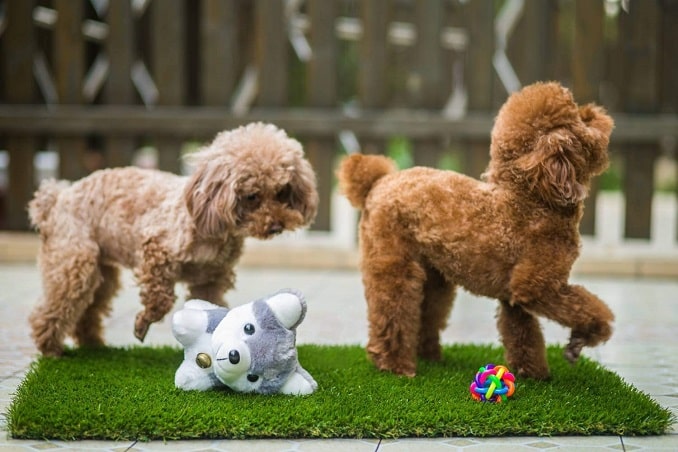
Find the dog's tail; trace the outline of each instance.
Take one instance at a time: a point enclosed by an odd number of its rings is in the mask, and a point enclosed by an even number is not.
[[[33,198],[28,205],[28,211],[32,226],[38,229],[42,227],[47,220],[51,211],[57,200],[60,192],[64,189],[71,185],[69,181],[60,181],[52,179],[45,179],[40,185]]]
[[[367,197],[374,184],[381,178],[386,175],[396,171],[396,165],[392,160],[384,156],[355,154],[344,159],[341,163],[337,172],[340,189],[354,207],[359,208],[363,208]]]

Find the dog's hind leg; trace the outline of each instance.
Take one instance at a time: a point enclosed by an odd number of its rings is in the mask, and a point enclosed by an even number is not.
[[[447,320],[451,311],[455,294],[455,286],[447,281],[442,274],[435,269],[428,267],[426,273],[426,281],[424,285],[424,296],[421,309],[421,325],[419,334],[418,355],[424,359],[436,361],[441,359],[441,355],[440,334],[447,324]]]
[[[80,239],[70,240],[72,244],[67,254],[51,248],[51,244],[43,243],[40,256],[43,284],[43,297],[40,304],[34,309],[29,318],[33,338],[37,347],[44,355],[57,356],[63,352],[64,340],[67,335],[74,333],[77,322],[81,315],[92,303],[95,291],[101,282],[101,276],[97,264],[99,253],[96,243]]]
[[[416,365],[421,318],[421,306],[423,298],[423,285],[426,278],[425,270],[419,262],[401,253],[405,246],[394,244],[397,238],[390,237],[388,243],[373,243],[366,235],[361,243],[363,249],[361,266],[368,310],[369,334],[367,349],[368,355],[379,369],[391,371],[398,374],[413,377],[416,373]],[[374,252],[377,245],[380,252]]]
[[[205,300],[218,305],[227,306],[223,296],[225,292],[233,288],[235,284],[235,275],[231,267],[227,268],[220,267],[211,269],[199,269],[198,274],[190,276],[188,286],[189,290],[187,299],[198,299]]]
[[[545,379],[549,377],[549,370],[547,361],[545,343],[541,327],[537,318],[523,309],[520,305],[512,305],[506,301],[501,301],[498,310],[497,326],[505,348],[505,358],[510,369],[519,376],[540,379]]]
[[[79,345],[84,346],[99,346],[104,344],[103,335],[103,328],[102,321],[104,317],[110,314],[112,299],[120,288],[119,275],[120,272],[118,267],[102,264],[99,268],[102,279],[101,283],[94,294],[93,301],[84,312],[78,321],[75,332],[75,337]]]

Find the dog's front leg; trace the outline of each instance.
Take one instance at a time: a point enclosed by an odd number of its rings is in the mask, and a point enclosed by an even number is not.
[[[172,308],[176,299],[174,287],[179,275],[179,265],[172,262],[167,251],[154,240],[150,239],[142,245],[142,253],[141,264],[135,271],[135,275],[140,288],[140,298],[145,310],[138,313],[135,320],[134,331],[135,337],[143,342],[151,324],[162,319]]]
[[[541,327],[537,318],[526,311],[520,305],[513,305],[507,301],[501,301],[498,311],[497,325],[505,350],[505,358],[510,368],[519,376],[543,380],[548,378],[550,374],[546,354],[545,343]]]
[[[555,277],[551,279],[534,276],[531,282],[525,280],[521,285],[512,279],[512,295],[511,304],[520,306],[532,314],[546,317],[572,330],[569,342],[565,350],[565,357],[572,363],[576,362],[584,346],[594,346],[609,339],[612,333],[613,314],[604,302],[581,286],[567,284],[564,280]]]

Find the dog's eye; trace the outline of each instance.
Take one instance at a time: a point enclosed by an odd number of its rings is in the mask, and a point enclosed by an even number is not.
[[[255,332],[255,327],[251,323],[247,323],[244,327],[243,329],[246,335],[253,335]]]
[[[259,199],[259,195],[256,193],[252,193],[245,196],[245,200],[251,203],[253,203],[257,201]]]
[[[292,193],[292,189],[290,185],[291,184],[286,184],[276,195],[276,200],[281,203],[286,203],[290,202]]]
[[[247,375],[247,380],[252,383],[255,383],[257,380],[258,382],[259,377],[258,375],[250,374]]]

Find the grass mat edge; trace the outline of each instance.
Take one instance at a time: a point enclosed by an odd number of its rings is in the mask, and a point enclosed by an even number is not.
[[[420,362],[417,377],[410,379],[378,371],[367,359],[363,348],[356,346],[299,345],[299,361],[314,377],[320,386],[318,392],[304,397],[239,394],[226,390],[187,392],[176,389],[173,384],[174,373],[182,359],[182,351],[174,347],[145,347],[85,349],[68,350],[62,358],[38,358],[18,388],[7,413],[7,425],[11,437],[27,439],[86,439],[131,440],[214,438],[383,438],[461,436],[652,435],[665,433],[675,420],[671,412],[612,372],[584,357],[573,367],[562,358],[562,348],[551,345],[547,351],[553,377],[547,382],[517,379],[515,396],[501,404],[478,403],[471,399],[467,388],[479,367],[489,362],[502,363],[503,348],[487,345],[445,345],[443,360],[437,363]]]

